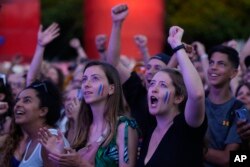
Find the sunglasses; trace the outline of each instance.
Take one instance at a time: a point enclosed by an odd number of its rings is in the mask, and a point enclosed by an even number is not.
[[[42,82],[37,84],[32,85],[33,88],[36,88],[43,87],[46,93],[48,93],[48,89],[47,88],[46,83]]]

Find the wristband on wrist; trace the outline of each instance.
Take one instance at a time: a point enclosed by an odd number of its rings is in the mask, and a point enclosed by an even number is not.
[[[175,54],[178,50],[182,49],[185,49],[185,45],[183,44],[180,45],[172,49],[172,50]]]

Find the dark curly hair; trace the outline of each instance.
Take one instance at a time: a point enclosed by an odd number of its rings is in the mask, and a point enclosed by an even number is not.
[[[44,80],[46,81],[36,81],[32,83],[27,87],[24,89],[33,89],[37,92],[37,96],[40,100],[40,107],[47,107],[48,109],[45,120],[46,120],[46,124],[51,125],[49,126],[55,127],[58,120],[59,120],[61,111],[62,104],[62,96],[59,90],[55,85],[55,84],[48,80]]]

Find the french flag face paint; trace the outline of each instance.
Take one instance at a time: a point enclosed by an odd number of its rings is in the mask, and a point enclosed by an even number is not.
[[[101,84],[98,89],[98,95],[101,96],[103,95],[103,87],[104,89],[103,84]]]
[[[168,92],[167,90],[163,100],[164,104],[168,103],[170,94],[169,90]]]

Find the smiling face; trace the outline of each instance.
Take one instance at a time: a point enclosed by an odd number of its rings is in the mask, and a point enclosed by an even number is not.
[[[86,103],[89,104],[93,104],[102,101],[106,101],[109,95],[113,94],[114,90],[114,85],[110,84],[109,83],[107,77],[104,72],[100,65],[94,65],[96,66],[91,66],[87,68],[84,72],[82,82],[82,87],[83,97]]]
[[[214,52],[211,57],[209,61],[209,66],[207,74],[208,74],[208,79],[211,86],[217,87],[221,87],[225,85],[225,84],[229,84],[230,80],[237,74],[237,69],[235,69],[228,59],[228,55],[218,52]]]
[[[148,88],[153,77],[156,73],[162,69],[167,67],[167,65],[163,62],[160,60],[153,58],[154,59],[150,59],[145,68],[146,68],[145,75],[145,81],[147,88]]]
[[[244,86],[241,86],[237,93],[236,98],[243,102],[245,106],[246,106],[249,111],[250,109],[250,90],[246,85],[242,85]]]
[[[18,125],[28,124],[32,124],[45,117],[46,113],[46,112],[43,107],[42,109],[40,106],[40,101],[38,97],[37,96],[37,92],[33,89],[25,89],[18,95],[15,106],[14,107],[14,111],[15,123],[20,124]]]

